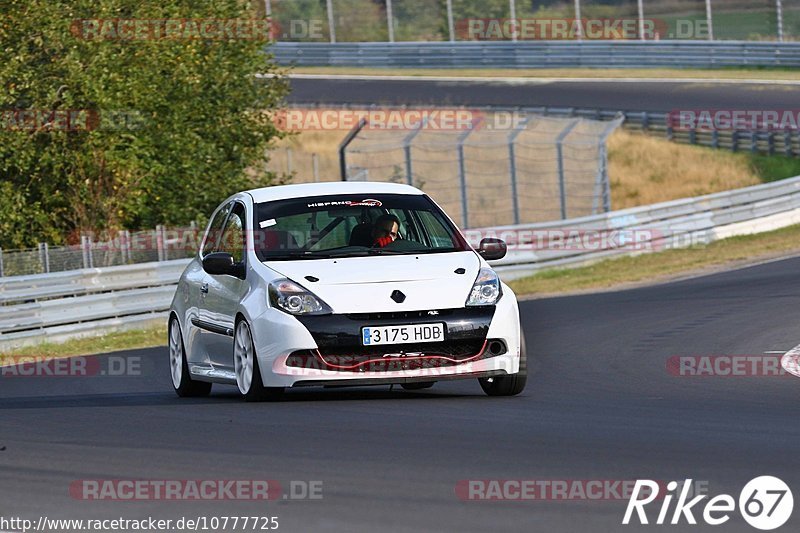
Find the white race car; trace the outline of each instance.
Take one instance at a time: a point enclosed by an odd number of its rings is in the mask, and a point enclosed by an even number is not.
[[[171,306],[168,337],[172,383],[179,396],[207,395],[213,383],[236,385],[246,400],[276,399],[287,387],[398,384],[407,389],[421,389],[443,380],[477,378],[486,394],[501,396],[520,394],[526,383],[526,358],[515,295],[485,261],[504,257],[507,246],[499,239],[484,239],[476,252],[467,242],[451,219],[423,192],[410,186],[386,183],[342,182],[269,187],[238,193],[224,201],[213,214],[198,253],[182,274]]]

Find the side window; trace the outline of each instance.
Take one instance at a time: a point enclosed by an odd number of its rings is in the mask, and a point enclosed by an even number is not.
[[[245,235],[244,231],[245,209],[241,203],[236,202],[225,226],[219,246],[219,251],[230,253],[233,257],[235,262],[243,262],[245,255]]]
[[[230,211],[231,204],[229,203],[219,210],[211,222],[205,238],[201,255],[204,256],[212,252],[216,249],[225,219]]]

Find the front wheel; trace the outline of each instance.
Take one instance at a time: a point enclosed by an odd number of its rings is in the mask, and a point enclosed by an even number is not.
[[[524,334],[520,331],[520,356],[519,371],[515,374],[485,378],[479,378],[479,382],[484,392],[490,396],[513,396],[522,392],[526,386],[527,378],[527,355],[526,344]]]
[[[254,402],[279,399],[283,392],[283,388],[277,387],[264,387],[250,328],[246,321],[240,320],[236,326],[234,349],[234,367],[238,389],[246,401]]]
[[[168,341],[170,361],[170,367],[172,383],[176,394],[180,397],[184,397],[207,396],[210,392],[212,387],[211,383],[192,380],[189,372],[185,354],[185,350],[179,324],[177,318],[173,316],[170,320],[168,331]]]

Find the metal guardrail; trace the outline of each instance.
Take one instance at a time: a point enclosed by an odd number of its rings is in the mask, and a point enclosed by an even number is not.
[[[475,242],[485,236],[505,237],[510,242],[508,256],[492,264],[506,281],[548,268],[577,266],[608,258],[710,242],[730,236],[768,231],[800,222],[800,176],[786,180],[692,198],[615,211],[603,214],[552,222],[465,230],[468,241]],[[140,327],[146,324],[164,323],[177,281],[188,260],[176,260],[164,262],[5,278],[0,283],[0,351],[44,341],[60,341],[71,337],[97,335],[107,331]],[[536,239],[543,236],[546,246],[538,246]],[[573,237],[579,246],[569,245]]]
[[[7,277],[0,280],[0,351],[44,341],[58,341],[74,337],[96,335],[108,331],[136,328],[148,324],[164,322],[179,277],[189,260],[178,260],[26,276]]]
[[[709,243],[722,238],[773,230],[800,222],[800,176],[781,181],[697,197],[620,210],[598,215],[553,222],[468,230],[466,234],[471,243],[485,236],[504,237],[512,243],[505,258],[492,264],[505,280],[531,275],[545,268],[578,266],[617,256],[629,255]]]
[[[281,65],[392,68],[562,68],[577,67],[622,68],[674,67],[683,68],[760,67],[800,67],[800,43],[741,41],[527,41],[506,42],[411,42],[315,43],[279,42],[270,46],[269,50]]]

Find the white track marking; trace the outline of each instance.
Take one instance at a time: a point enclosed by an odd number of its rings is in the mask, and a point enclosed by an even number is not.
[[[781,359],[781,365],[787,372],[796,376],[800,377],[800,345],[799,345],[785,353]]]
[[[605,77],[601,78],[579,77],[546,77],[538,78],[516,77],[442,76],[379,75],[337,74],[287,74],[290,79],[329,80],[398,81],[464,82],[502,83],[512,85],[531,85],[556,83],[679,83],[742,85],[777,85],[800,86],[800,80],[731,79],[699,78],[685,78]],[[273,77],[269,75],[262,77]]]

